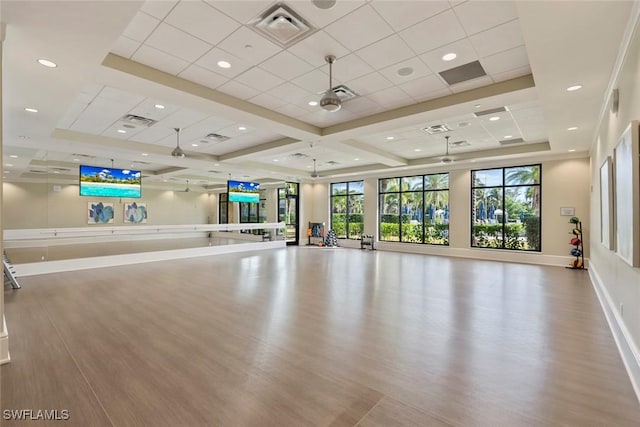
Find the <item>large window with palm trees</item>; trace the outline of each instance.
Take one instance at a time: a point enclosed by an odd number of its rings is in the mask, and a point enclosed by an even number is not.
[[[331,214],[330,223],[338,238],[360,239],[363,230],[364,200],[364,181],[349,181],[351,182],[331,183]]]
[[[389,241],[443,245],[449,245],[449,174],[445,173],[383,179],[379,179],[379,241]]]
[[[541,224],[541,165],[532,165],[502,168],[486,169],[472,171],[471,177],[472,181],[472,223],[471,246],[475,247],[508,249],[530,251],[541,251],[541,240],[540,236]]]

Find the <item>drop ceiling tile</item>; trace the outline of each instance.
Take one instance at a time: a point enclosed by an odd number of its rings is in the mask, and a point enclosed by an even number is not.
[[[339,58],[350,53],[350,51],[324,31],[319,31],[304,39],[287,49],[287,50],[295,55],[302,60],[307,62],[316,67],[319,67],[324,65],[328,67],[325,61],[325,56],[330,54]]]
[[[252,65],[248,62],[237,57],[219,48],[213,48],[197,61],[196,64],[218,74],[222,75],[228,78],[233,78],[239,74],[249,69]],[[222,68],[217,65],[222,60],[231,63],[231,68]]]
[[[232,80],[224,84],[217,88],[218,91],[222,92],[235,97],[241,99],[245,100],[253,97],[259,94],[260,91],[245,85]]]
[[[123,35],[128,38],[136,41],[143,42],[148,38],[160,23],[159,20],[142,12],[138,12],[124,31]]]
[[[147,143],[155,143],[158,141],[173,135],[175,134],[173,128],[166,126],[152,126],[145,129],[136,135],[134,139],[137,141]]]
[[[230,17],[241,23],[246,24],[271,6],[271,3],[263,0],[258,1],[246,0],[240,1],[218,0],[204,0],[210,5],[221,11]]]
[[[291,81],[296,85],[306,90],[311,93],[316,94],[323,91],[327,90],[329,86],[329,82],[328,67],[325,74],[325,71],[320,69],[317,69],[303,75]],[[333,84],[335,85],[337,79],[334,78]]]
[[[228,81],[228,78],[197,65],[193,64],[180,73],[179,76],[180,77],[198,84],[214,89],[220,86]]]
[[[505,23],[518,18],[516,7],[514,1],[468,1],[455,7],[454,11],[468,35],[472,35]]]
[[[525,46],[519,46],[519,47],[498,53],[481,59],[480,62],[489,75],[497,74],[519,68],[526,67],[530,64]]]
[[[414,102],[413,98],[409,96],[406,92],[401,89],[397,87],[391,87],[369,95],[366,97],[387,109],[394,108],[405,105],[413,104]]]
[[[286,104],[286,102],[280,98],[271,95],[267,93],[263,93],[261,94],[249,99],[249,102],[269,109],[274,110]]]
[[[364,114],[371,113],[378,109],[379,105],[372,100],[365,97],[359,97],[343,103],[342,109],[349,112],[357,114]],[[337,114],[341,113],[339,110]]]
[[[156,100],[148,98],[138,104],[127,113],[151,119],[158,121],[161,121],[172,114],[179,109],[179,107],[172,105],[167,104],[161,101]],[[166,107],[162,109],[155,108],[155,104],[161,104]]]
[[[393,34],[393,30],[377,13],[371,6],[367,5],[352,12],[335,22],[325,28],[327,33],[353,51],[359,49],[388,36]]]
[[[162,122],[170,128],[186,128],[192,126],[201,121],[207,118],[207,115],[198,111],[193,110],[185,108],[182,108],[173,113]]]
[[[304,61],[287,51],[283,51],[263,62],[259,67],[286,80],[291,80],[313,70],[313,67],[308,62]]]
[[[414,58],[395,64],[380,71],[382,75],[395,84],[401,84],[434,74],[419,58],[415,57]],[[413,68],[413,73],[407,76],[400,76],[397,71],[403,68]]]
[[[396,31],[400,31],[408,27],[435,15],[451,7],[447,1],[400,1],[378,0],[373,0],[371,4],[378,12],[391,26]]]
[[[337,1],[335,5],[329,9],[319,9],[310,1],[297,1],[289,2],[289,6],[290,6],[305,19],[309,21],[315,28],[323,28],[336,20],[365,4],[365,0],[350,0],[348,1]]]
[[[469,38],[476,51],[480,57],[484,57],[522,45],[524,45],[524,41],[519,22],[520,21],[516,20],[474,35]]]
[[[177,75],[188,66],[188,62],[151,47],[144,45],[142,45],[131,58],[133,60],[173,75]]]
[[[162,22],[156,29],[147,39],[145,45],[155,48],[168,53],[174,56],[185,60],[191,62],[195,61],[212,48],[211,45],[176,28]]]
[[[111,52],[122,57],[129,59],[142,43],[128,38],[124,36],[120,36],[111,50]]]
[[[374,69],[361,59],[361,58],[354,54],[350,54],[340,58],[339,57],[333,65],[333,75],[334,79],[342,82],[346,82],[374,71]]]
[[[228,52],[232,52],[237,57],[253,65],[258,64],[283,50],[280,47],[261,36],[255,32],[245,27],[241,27],[217,45],[217,47]]]
[[[527,67],[523,67],[505,72],[492,75],[492,77],[495,82],[499,82],[519,77],[526,75],[531,74],[531,70],[530,66],[525,66]]]
[[[371,94],[393,86],[391,82],[381,74],[377,72],[373,72],[364,76],[360,77],[349,82],[349,87],[361,95],[369,95]]]
[[[141,6],[140,10],[160,20],[163,20],[171,10],[178,2],[174,0],[163,0],[161,1],[145,1]]]
[[[467,81],[463,82],[450,86],[450,88],[454,93],[458,93],[477,88],[487,86],[492,84],[494,82],[490,76],[485,76],[477,78]]]
[[[415,56],[414,52],[409,48],[402,38],[395,34],[361,49],[356,52],[357,55],[377,70],[402,61],[406,60]]]
[[[58,128],[69,129],[84,110],[87,107],[88,103],[83,100],[76,99],[65,112],[61,119],[59,121],[57,125]]]
[[[203,136],[208,134],[230,126],[234,124],[233,121],[215,116],[210,116],[190,126],[195,132],[199,132]]]
[[[412,95],[416,102],[422,102],[439,98],[448,96],[452,94],[452,91],[448,88],[440,89],[433,92],[426,92],[421,94]],[[414,82],[409,82],[412,83]]]
[[[308,98],[313,95],[313,94],[308,91],[301,88],[289,82],[285,82],[285,83],[266,92],[267,93],[290,103],[295,103]]]
[[[127,113],[130,107],[113,99],[97,97],[78,117],[71,127],[71,129],[83,132],[91,133],[97,135],[101,134],[106,128],[110,126]]]
[[[478,55],[468,39],[463,39],[435,49],[424,54],[420,55],[420,59],[435,73],[449,69],[478,60]],[[458,56],[454,60],[448,61],[441,60],[444,55],[449,53],[454,53]]]
[[[411,48],[418,54],[420,54],[467,37],[467,36],[452,10],[448,10],[400,32],[400,35]]]
[[[240,26],[238,22],[228,17],[221,12],[209,5],[200,1],[181,1],[171,12],[165,19],[165,22],[212,45],[216,45]]]
[[[306,115],[308,112],[307,110],[296,105],[290,104],[286,104],[286,105],[279,107],[276,111],[281,114],[296,118]]]
[[[98,96],[99,98],[112,100],[130,108],[131,108],[141,103],[145,99],[143,96],[123,91],[109,86],[105,86],[101,91]]]
[[[284,80],[272,74],[257,67],[253,67],[237,77],[234,80],[258,91],[259,92],[264,92],[285,82]]]

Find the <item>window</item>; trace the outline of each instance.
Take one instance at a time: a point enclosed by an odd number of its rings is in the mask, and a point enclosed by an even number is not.
[[[337,238],[360,239],[363,231],[364,195],[364,181],[350,181],[352,182],[331,183],[331,216],[330,220],[331,228],[335,231]]]
[[[541,251],[541,239],[540,235],[541,225],[541,164],[515,167],[478,170],[472,171],[472,199],[471,204],[472,219],[471,246],[476,247],[506,249],[530,251]]]
[[[219,224],[226,224],[229,222],[228,219],[228,206],[227,193],[220,193],[219,196]]]
[[[383,179],[379,179],[379,240],[388,241],[442,245],[449,245],[449,173],[440,174],[420,175],[407,177]]]

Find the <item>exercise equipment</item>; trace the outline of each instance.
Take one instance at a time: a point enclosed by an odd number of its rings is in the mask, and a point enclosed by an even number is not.
[[[573,269],[579,269],[583,270],[587,268],[584,265],[584,251],[583,242],[582,227],[581,222],[578,217],[575,216],[569,219],[569,223],[573,225],[573,228],[569,234],[573,236],[571,237],[570,243],[573,247],[569,253],[576,258],[570,262],[570,265],[566,268]]]

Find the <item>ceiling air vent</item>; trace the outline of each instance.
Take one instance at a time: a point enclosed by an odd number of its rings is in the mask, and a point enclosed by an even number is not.
[[[462,141],[454,141],[449,143],[450,146],[453,147],[458,147],[469,146],[470,144],[469,142],[465,140],[460,140]]]
[[[439,72],[440,76],[450,85],[456,84],[484,76],[487,74],[478,60],[463,65]]]
[[[132,125],[136,127],[149,127],[158,122],[155,120],[135,115],[129,114],[124,116],[120,120],[124,127],[130,127],[126,125]]]
[[[434,125],[423,128],[422,129],[423,131],[433,135],[433,134],[437,134],[446,132],[451,131],[451,128],[446,124],[437,124],[439,125]]]
[[[506,140],[500,140],[499,143],[503,145],[507,145],[519,143],[523,143],[524,141],[522,138],[518,137],[519,138],[515,138]]]
[[[69,172],[70,170],[69,168],[55,167],[51,167],[48,169],[52,171],[55,173],[65,172]]]
[[[212,173],[221,173],[221,171],[214,170],[210,170],[207,172]]]
[[[222,135],[220,134],[214,133],[210,133],[205,136],[205,137],[208,141],[219,142],[223,142],[229,139],[231,139],[227,136]]]
[[[326,165],[331,165],[331,166],[339,164],[340,163],[332,160],[327,162],[326,161]]]
[[[358,95],[354,90],[350,88],[345,85],[339,85],[332,88],[333,92],[339,97],[342,102],[344,102],[354,98],[358,96]],[[326,91],[317,92],[318,95],[323,95]]]
[[[481,111],[475,112],[474,113],[475,117],[480,117],[488,115],[492,115],[497,113],[506,112],[506,107],[496,107],[498,108],[489,109]]]
[[[308,158],[309,156],[303,153],[299,153],[299,152],[291,155],[290,157],[298,159]]]
[[[303,18],[286,5],[282,3],[277,3],[249,22],[249,26],[257,32],[275,42],[286,49],[311,34],[316,30]]]
[[[41,174],[47,174],[47,171],[43,170],[31,169],[29,171],[30,173]]]

